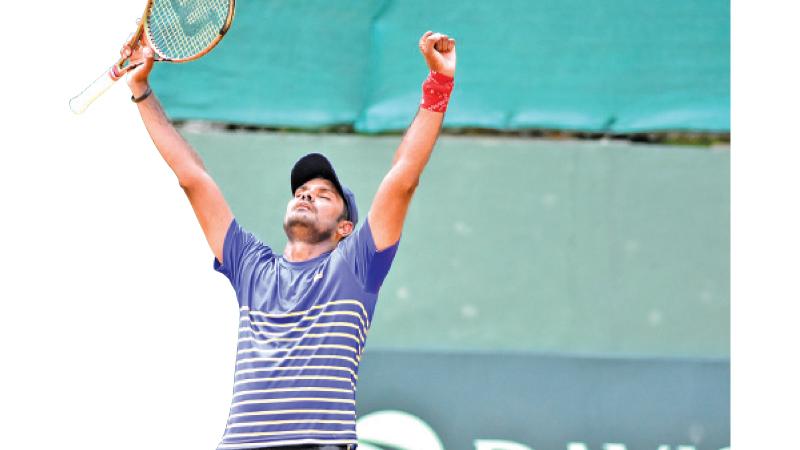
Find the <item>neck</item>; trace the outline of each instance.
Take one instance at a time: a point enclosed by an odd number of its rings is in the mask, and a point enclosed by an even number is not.
[[[309,243],[301,241],[290,241],[286,245],[284,251],[283,258],[291,262],[300,262],[312,259],[325,253],[331,251],[336,247],[336,243],[331,241],[325,241],[317,243]]]

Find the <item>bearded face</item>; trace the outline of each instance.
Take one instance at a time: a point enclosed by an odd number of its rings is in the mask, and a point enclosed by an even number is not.
[[[315,178],[305,183],[296,190],[294,196],[288,203],[284,223],[284,229],[289,241],[300,241],[313,244],[331,240],[336,232],[340,222],[343,218],[344,202],[330,181],[320,178]]]

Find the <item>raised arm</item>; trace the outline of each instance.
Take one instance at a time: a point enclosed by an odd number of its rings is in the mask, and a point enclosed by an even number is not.
[[[137,57],[144,58],[144,63],[129,75],[128,83],[135,99],[146,97],[137,103],[144,124],[153,142],[161,155],[177,177],[179,184],[186,194],[197,217],[208,243],[217,259],[221,262],[224,238],[233,217],[232,213],[219,188],[207,172],[199,156],[170,123],[154,94],[146,95],[150,91],[148,76],[153,65],[153,51],[146,46]],[[123,52],[130,54],[130,49],[124,47]]]
[[[393,245],[399,240],[407,210],[424,168],[428,161],[440,132],[456,67],[456,53],[454,40],[445,35],[428,31],[420,38],[419,47],[432,73],[423,85],[423,101],[412,123],[406,132],[394,156],[391,168],[380,184],[368,214],[368,218],[374,241],[378,250],[382,250]]]

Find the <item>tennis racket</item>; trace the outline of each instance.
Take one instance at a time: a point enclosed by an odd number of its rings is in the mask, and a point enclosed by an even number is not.
[[[146,44],[154,50],[154,61],[185,62],[197,59],[206,54],[218,44],[230,27],[234,16],[235,0],[148,0],[145,10],[137,28],[127,43],[131,50],[130,55],[133,55],[136,49]],[[70,108],[76,115],[86,110],[91,103],[105,92],[126,73],[141,64],[142,61],[131,60],[131,56],[123,56],[108,70],[79,94],[69,101]]]

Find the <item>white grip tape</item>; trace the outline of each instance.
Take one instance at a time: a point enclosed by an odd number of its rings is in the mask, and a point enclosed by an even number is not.
[[[79,94],[70,100],[69,105],[73,113],[78,114],[82,113],[88,108],[90,104],[108,90],[113,85],[116,80],[111,77],[110,71],[106,71],[91,84]]]

